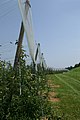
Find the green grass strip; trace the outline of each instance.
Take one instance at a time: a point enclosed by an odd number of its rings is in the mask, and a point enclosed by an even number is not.
[[[74,91],[75,94],[80,95],[79,91],[77,90],[71,85],[64,80],[58,75],[55,75],[55,77],[65,84]]]

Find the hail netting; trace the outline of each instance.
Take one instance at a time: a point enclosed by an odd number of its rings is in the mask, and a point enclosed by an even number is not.
[[[32,18],[31,14],[30,5],[25,1],[27,0],[18,0],[18,2],[21,14],[23,22],[24,28],[26,35],[28,43],[30,54],[33,61],[35,62],[34,57],[35,45],[33,32],[32,27]]]

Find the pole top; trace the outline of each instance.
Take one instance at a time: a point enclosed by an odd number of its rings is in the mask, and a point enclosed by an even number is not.
[[[38,46],[40,46],[40,43],[38,43]]]
[[[29,6],[31,9],[30,1],[28,0],[26,0],[25,4],[26,2]]]

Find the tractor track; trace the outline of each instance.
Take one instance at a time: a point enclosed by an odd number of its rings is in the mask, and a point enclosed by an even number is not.
[[[80,95],[80,92],[77,90],[71,85],[64,80],[58,75],[55,75],[56,78],[65,84],[74,91],[75,94]],[[63,77],[64,77],[64,76],[63,75]]]

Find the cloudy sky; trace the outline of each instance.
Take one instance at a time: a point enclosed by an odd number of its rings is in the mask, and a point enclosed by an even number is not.
[[[53,67],[60,68],[69,66],[80,62],[80,0],[31,0],[33,24],[34,35],[35,41],[40,42],[41,44],[41,50],[44,54],[45,59],[48,66]],[[15,42],[18,37],[20,27],[21,17],[20,12],[18,6],[17,0],[4,0],[6,1],[0,0],[0,45],[2,45],[2,47],[0,47],[0,52],[2,60],[3,59],[13,59],[15,55]],[[14,42],[12,43],[14,44],[10,44],[10,41]],[[24,43],[27,44],[27,43],[28,42]]]

